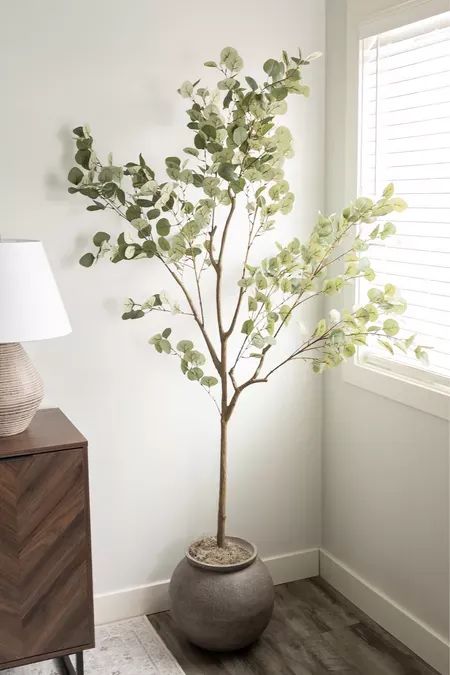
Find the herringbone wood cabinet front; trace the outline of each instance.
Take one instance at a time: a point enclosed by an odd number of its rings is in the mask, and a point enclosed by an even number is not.
[[[88,484],[87,442],[59,410],[39,411],[29,429],[22,434],[0,439],[0,669],[79,651],[92,647],[94,642],[92,596]]]

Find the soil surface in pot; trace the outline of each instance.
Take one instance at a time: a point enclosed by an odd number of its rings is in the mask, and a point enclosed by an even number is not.
[[[243,546],[235,542],[226,540],[224,548],[219,548],[215,537],[204,537],[194,542],[189,548],[189,554],[198,561],[210,564],[223,565],[229,565],[246,561],[252,556],[252,553]]]

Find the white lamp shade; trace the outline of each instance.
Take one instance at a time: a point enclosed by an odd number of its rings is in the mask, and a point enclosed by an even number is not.
[[[65,335],[71,332],[71,327],[58,289],[41,241],[0,239],[0,343],[8,343],[40,340]]]

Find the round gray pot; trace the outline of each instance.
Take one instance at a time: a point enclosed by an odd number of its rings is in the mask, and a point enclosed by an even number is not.
[[[274,592],[273,581],[265,564],[258,558],[255,546],[239,538],[228,537],[246,548],[252,555],[247,561],[231,565],[213,565],[197,561],[188,552],[174,571],[170,584],[170,595],[173,615],[175,622],[191,642],[205,649],[215,651],[232,651],[249,645],[259,637],[266,627],[272,615],[274,600]]]

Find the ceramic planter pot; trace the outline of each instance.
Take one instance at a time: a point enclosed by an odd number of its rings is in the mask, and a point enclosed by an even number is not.
[[[256,547],[242,539],[230,537],[228,539],[234,541],[247,549],[251,555],[245,562],[229,565],[214,565],[200,562],[187,553],[174,571],[170,584],[170,594],[173,616],[176,623],[190,641],[198,646],[211,651],[232,651],[249,645],[259,637],[266,627],[272,615],[274,600],[274,592],[273,581],[267,568],[257,555]]]

